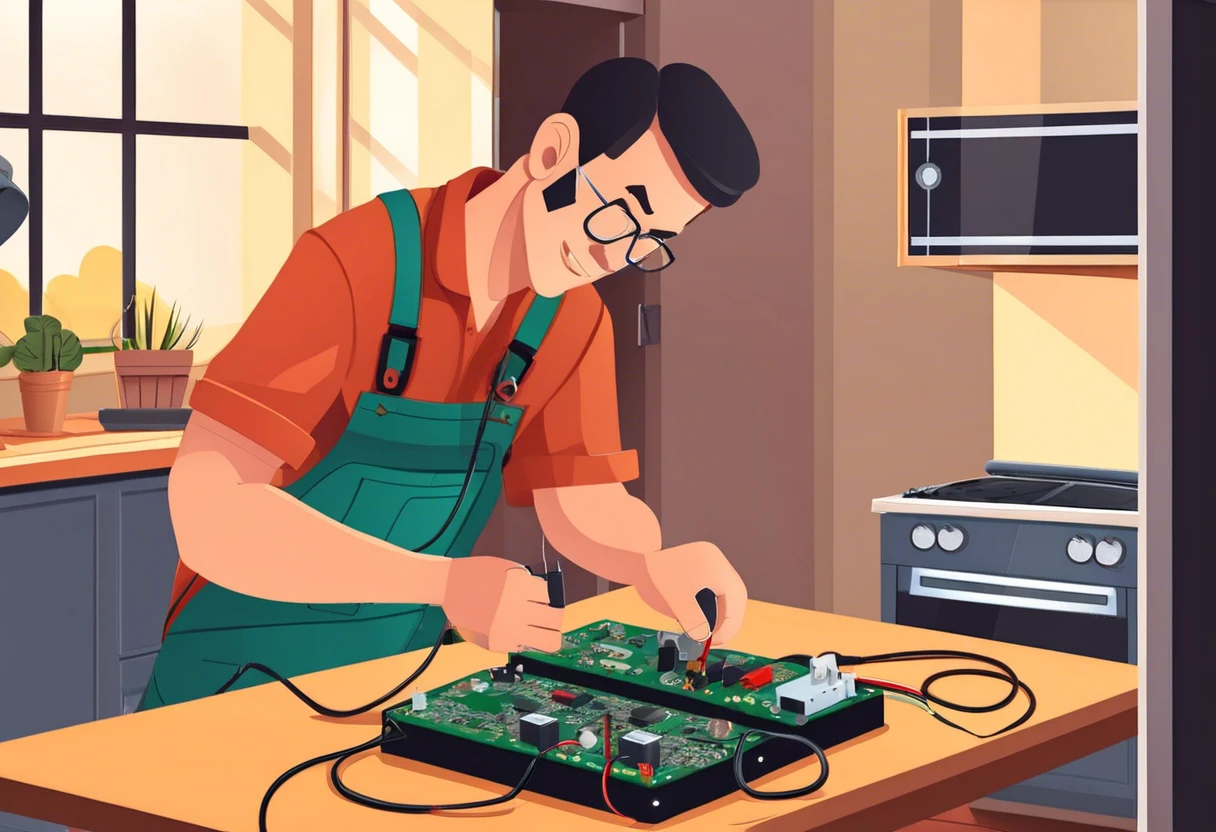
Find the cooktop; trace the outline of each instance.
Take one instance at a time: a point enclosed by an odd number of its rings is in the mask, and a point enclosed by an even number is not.
[[[1106,510],[1134,511],[1138,509],[1138,472],[993,461],[984,466],[989,476],[907,490],[903,496],[909,498],[985,503],[993,503]]]

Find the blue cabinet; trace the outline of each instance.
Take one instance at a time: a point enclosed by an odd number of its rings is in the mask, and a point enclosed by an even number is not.
[[[0,742],[134,711],[149,679],[171,593],[178,555],[167,502],[167,470],[113,478],[82,480],[0,490],[0,634]],[[42,832],[60,827],[0,813],[0,832]]]

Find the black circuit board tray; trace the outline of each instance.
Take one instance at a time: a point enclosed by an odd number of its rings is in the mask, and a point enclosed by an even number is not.
[[[619,738],[636,729],[660,736],[661,763],[648,778],[629,762],[615,762],[609,774],[608,795],[618,811],[644,823],[658,823],[739,790],[732,765],[741,738],[749,728],[805,736],[825,749],[880,728],[884,722],[882,691],[859,685],[856,696],[807,718],[773,710],[775,686],[809,670],[734,651],[711,651],[710,659],[774,669],[774,681],[755,691],[713,683],[697,691],[686,691],[655,670],[658,648],[656,632],[608,621],[566,633],[563,649],[557,654],[522,653],[511,656],[508,668],[523,668],[523,673],[498,682],[490,672],[477,673],[428,692],[425,709],[415,711],[409,702],[383,713],[387,739],[381,751],[508,786],[518,783],[538,749],[520,739],[519,719],[535,712],[557,719],[559,740],[576,740],[586,730],[595,738],[594,744],[557,748],[539,761],[526,788],[534,792],[608,812],[603,796],[605,715],[609,721],[610,756],[619,754]],[[742,745],[743,778],[749,782],[813,754],[804,744],[752,734]],[[810,766],[807,783],[818,776],[817,765]]]

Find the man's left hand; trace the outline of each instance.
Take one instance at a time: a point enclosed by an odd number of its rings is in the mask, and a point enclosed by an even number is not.
[[[646,575],[634,584],[643,600],[654,609],[677,620],[691,638],[703,642],[709,637],[712,623],[714,645],[725,644],[736,635],[741,625],[747,601],[747,592],[743,582],[719,548],[709,542],[694,542],[654,552],[645,557]],[[710,588],[717,596],[718,622],[707,622],[696,599],[696,594],[704,588]]]

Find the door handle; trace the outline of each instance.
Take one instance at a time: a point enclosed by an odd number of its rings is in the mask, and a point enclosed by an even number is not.
[[[915,596],[1028,609],[1089,614],[1117,617],[1119,612],[1116,588],[1000,576],[913,567],[911,573],[909,593]]]

